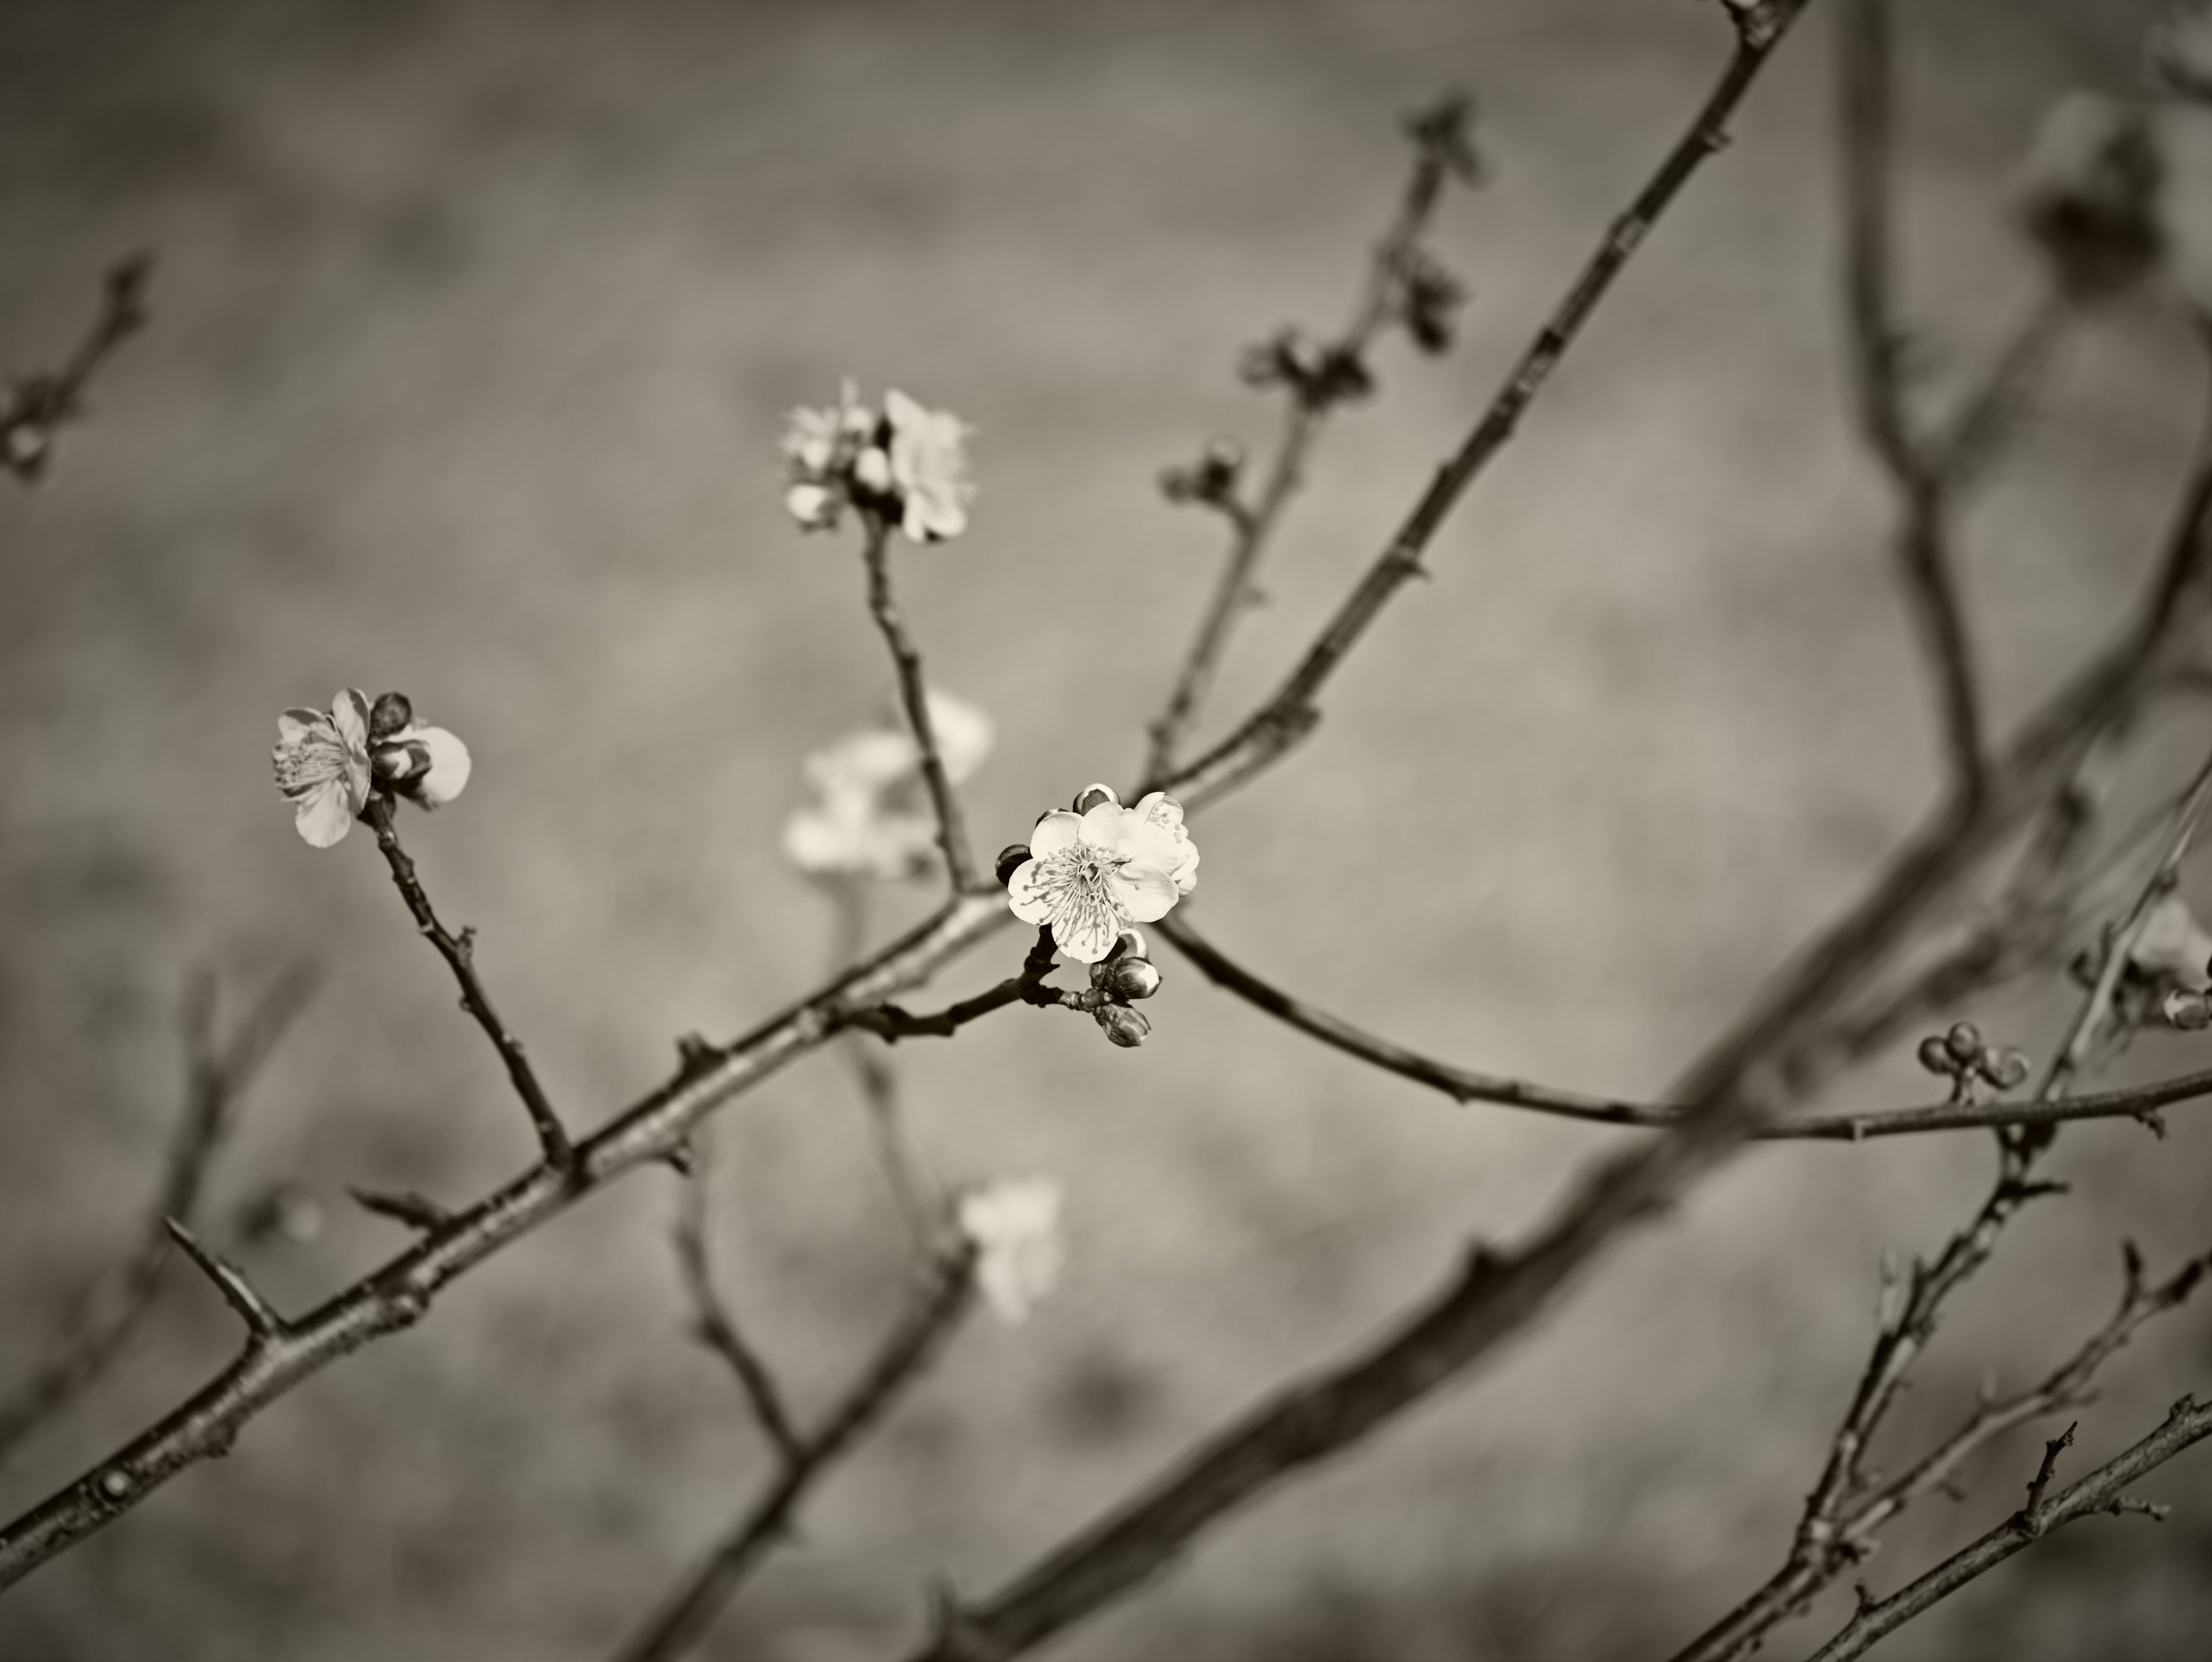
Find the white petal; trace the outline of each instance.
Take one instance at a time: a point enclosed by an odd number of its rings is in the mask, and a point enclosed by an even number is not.
[[[1018,920],[1036,926],[1050,922],[1055,903],[1055,892],[1037,884],[1039,861],[1032,858],[1019,866],[1008,880],[1009,909]]]
[[[343,782],[334,779],[299,801],[295,822],[300,835],[313,847],[331,848],[349,833],[356,814]]]
[[[1158,921],[1173,909],[1182,892],[1169,874],[1158,868],[1130,865],[1114,875],[1109,881],[1115,903],[1131,922],[1142,923]]]
[[[1073,849],[1084,840],[1085,823],[1083,818],[1068,810],[1054,810],[1044,815],[1033,830],[1028,843],[1032,853],[1040,859],[1046,859]]]
[[[453,801],[463,792],[473,770],[471,755],[464,742],[447,729],[434,727],[422,727],[412,729],[408,736],[422,743],[428,752],[428,768],[410,784],[410,792],[425,808],[435,808]]]
[[[366,747],[370,703],[364,693],[356,689],[343,689],[332,700],[331,717],[349,750],[361,750]]]

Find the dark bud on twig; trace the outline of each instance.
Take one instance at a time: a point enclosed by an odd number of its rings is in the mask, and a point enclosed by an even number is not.
[[[1294,328],[1285,328],[1268,340],[1247,349],[1239,364],[1239,375],[1249,386],[1260,390],[1279,386],[1287,387],[1301,403],[1316,411],[1366,397],[1375,389],[1371,374],[1356,354],[1338,348],[1321,346]]]
[[[1194,504],[1233,508],[1245,457],[1242,447],[1231,439],[1218,438],[1209,441],[1200,459],[1194,463],[1174,466],[1163,471],[1159,481],[1162,492],[1170,502],[1181,505]]]
[[[1006,886],[1020,867],[1032,857],[1029,846],[1024,844],[1011,844],[1001,849],[997,856],[994,867],[994,876],[1001,887]]]
[[[1094,1011],[1094,1019],[1109,1041],[1120,1047],[1134,1048],[1142,1044],[1151,1031],[1151,1023],[1141,1013],[1123,1005],[1107,1004]]]
[[[1448,175],[1470,186],[1482,184],[1487,176],[1485,163],[1474,142],[1473,129],[1475,105],[1471,94],[1456,90],[1442,97],[1435,103],[1403,119],[1403,130],[1422,155]]]
[[[1468,297],[1465,283],[1425,251],[1415,249],[1407,254],[1401,276],[1402,320],[1419,349],[1432,356],[1448,351],[1454,342],[1457,315]]]
[[[451,1221],[451,1214],[434,1202],[414,1191],[386,1192],[351,1187],[348,1192],[356,1203],[371,1214],[393,1221],[410,1228],[427,1233],[441,1227]]]
[[[410,700],[398,691],[387,691],[379,696],[371,709],[368,725],[368,736],[372,744],[381,742],[411,724],[413,717]]]
[[[1944,1048],[1952,1062],[1959,1067],[1971,1065],[1982,1050],[1982,1039],[1978,1029],[1971,1023],[1962,1021],[1954,1025],[1944,1036]]]
[[[1078,794],[1071,803],[1072,811],[1079,814],[1085,813],[1099,804],[1119,801],[1115,792],[1103,784],[1094,783]]]

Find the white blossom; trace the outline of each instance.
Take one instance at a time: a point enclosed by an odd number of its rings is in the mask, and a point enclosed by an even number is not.
[[[1066,1261],[1066,1243],[1060,1227],[1063,1193],[1058,1182],[1044,1176],[998,1181],[963,1196],[958,1205],[957,1225],[976,1251],[975,1274],[981,1292],[995,1315],[1008,1325],[1019,1325],[1057,1284]]]

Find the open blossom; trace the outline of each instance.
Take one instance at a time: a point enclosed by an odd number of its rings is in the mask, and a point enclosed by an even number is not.
[[[898,527],[916,543],[950,539],[965,530],[968,503],[975,493],[967,474],[965,441],[970,429],[950,412],[929,411],[901,391],[889,391],[880,412],[860,403],[853,383],[847,380],[836,407],[793,410],[781,444],[787,475],[786,508],[804,530],[833,527],[848,505],[860,506]]]
[[[1054,811],[1041,818],[1030,840],[1030,856],[1013,872],[1008,881],[1009,904],[1015,916],[1025,922],[1050,928],[1055,945],[1074,960],[1094,964],[1106,957],[1124,928],[1162,918],[1195,884],[1200,855],[1184,825],[1180,804],[1156,791],[1126,809],[1110,788],[1095,784],[1077,799],[1084,812]]]
[[[976,1250],[976,1277],[982,1295],[997,1317],[1010,1326],[1024,1324],[1033,1307],[1053,1290],[1065,1265],[1066,1246],[1060,1226],[1062,1196],[1060,1184],[1048,1177],[1001,1180],[963,1196],[958,1207],[957,1225]]]
[[[2129,953],[2129,967],[2150,982],[2199,995],[2212,989],[2212,937],[2199,925],[2184,900],[2171,893],[2160,900],[2147,918]]]
[[[802,873],[817,878],[892,880],[915,876],[928,869],[936,844],[936,826],[921,778],[919,746],[903,724],[875,726],[851,734],[808,757],[803,766],[817,799],[793,812],[784,825],[786,855]],[[957,784],[981,764],[994,742],[993,724],[983,710],[934,688],[926,694],[933,732],[949,779]]]
[[[286,710],[278,720],[279,741],[271,753],[277,788],[295,806],[298,833],[312,846],[326,849],[343,838],[369,798],[372,768],[368,751],[369,701],[361,691],[345,688],[337,695],[328,713],[298,708]]]
[[[295,807],[295,823],[301,837],[315,848],[330,847],[343,838],[375,791],[404,796],[429,810],[459,796],[471,776],[471,758],[465,744],[447,730],[416,721],[408,699],[395,691],[384,694],[373,703],[358,689],[343,689],[327,713],[296,708],[279,716],[279,742],[271,753],[277,787]]]

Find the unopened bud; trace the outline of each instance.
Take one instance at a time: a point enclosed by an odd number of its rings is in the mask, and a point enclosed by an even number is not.
[[[1141,1000],[1152,996],[1159,988],[1163,977],[1158,967],[1144,959],[1124,956],[1093,965],[1090,974],[1092,986],[1125,1000]]]
[[[1119,805],[1118,794],[1110,788],[1102,783],[1094,783],[1087,787],[1074,798],[1071,805],[1073,811],[1079,814],[1088,813],[1091,808],[1103,803]]]
[[[410,701],[403,693],[388,691],[379,696],[371,709],[368,724],[368,736],[372,744],[388,738],[412,724],[413,716]]]
[[[1139,959],[1149,959],[1148,948],[1141,933],[1133,928],[1125,928],[1120,934],[1114,947],[1109,951],[1109,961],[1124,957]]]
[[[2201,1031],[2212,1026],[2212,1001],[2203,994],[2177,989],[2167,993],[2161,1003],[2161,1013],[2169,1026],[2183,1031]]]
[[[1980,1054],[1983,1048],[1983,1041],[1978,1031],[1972,1023],[1962,1021],[1953,1026],[1945,1036],[1944,1044],[1949,1056],[1956,1064],[1962,1067],[1972,1064]]]
[[[1954,1070],[1948,1046],[1942,1037],[1931,1035],[1921,1041],[1917,1052],[1917,1058],[1923,1068],[1933,1074],[1948,1075]]]
[[[1984,1079],[2002,1092],[2016,1088],[2026,1081],[2029,1069],[2027,1057],[2016,1049],[2006,1047],[2002,1049],[1985,1049],[1976,1062],[1976,1068]]]
[[[1151,1023],[1141,1013],[1123,1005],[1104,1005],[1094,1013],[1094,1019],[1109,1041],[1120,1047],[1133,1048],[1141,1044],[1151,1031]]]
[[[1001,849],[997,856],[994,868],[996,880],[1002,888],[1010,884],[1017,870],[1032,857],[1030,849],[1026,844],[1011,844]]]

